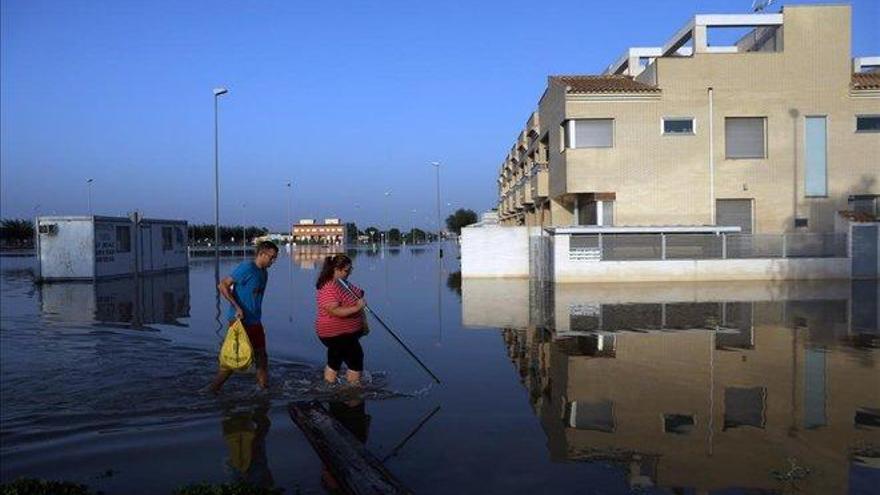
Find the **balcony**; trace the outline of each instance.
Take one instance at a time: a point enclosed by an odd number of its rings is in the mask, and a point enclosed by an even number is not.
[[[536,137],[540,133],[539,122],[539,115],[538,111],[534,111],[528,120],[527,125],[527,133]]]
[[[520,201],[525,205],[531,205],[534,203],[531,184],[531,178],[527,177],[523,182],[520,188]]]
[[[536,199],[543,199],[548,197],[549,193],[549,172],[547,164],[536,164],[536,169],[530,178],[529,189],[530,189],[532,198]]]

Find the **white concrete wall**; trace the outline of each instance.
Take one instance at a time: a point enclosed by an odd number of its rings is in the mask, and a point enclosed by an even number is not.
[[[529,227],[480,226],[463,228],[461,236],[461,258],[462,278],[519,277],[529,277]]]
[[[90,279],[94,277],[95,250],[93,224],[90,218],[83,217],[78,219],[48,218],[39,220],[39,225],[57,225],[57,234],[39,234],[39,260],[41,277],[48,279]]]
[[[850,278],[851,265],[849,258],[814,258],[711,260],[620,261],[587,262],[583,261],[569,261],[567,255],[562,259],[556,258],[555,275],[557,283],[612,282],[705,281],[786,280],[807,280],[846,279]]]

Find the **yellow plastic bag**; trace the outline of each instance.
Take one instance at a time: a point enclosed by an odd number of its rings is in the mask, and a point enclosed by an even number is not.
[[[219,359],[221,367],[237,371],[243,371],[248,369],[253,363],[253,349],[241,320],[236,320],[229,328],[226,336],[220,350]]]

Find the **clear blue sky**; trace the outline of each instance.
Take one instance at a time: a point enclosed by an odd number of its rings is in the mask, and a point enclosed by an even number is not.
[[[290,1],[68,1],[0,0],[0,166],[2,217],[30,217],[36,214],[81,214],[87,211],[86,178],[93,178],[94,212],[118,215],[137,208],[152,217],[184,218],[192,222],[213,222],[213,86],[224,85],[231,91],[221,102],[221,221],[282,228],[287,218],[287,178],[294,180],[293,218],[338,216],[364,226],[385,224],[386,208],[392,224],[434,225],[434,172],[427,161],[442,160],[443,210],[464,206],[480,211],[494,206],[496,169],[543,92],[548,73],[598,73],[630,46],[660,45],[696,13],[747,13],[751,0],[603,1],[442,1],[312,2]],[[880,55],[880,0],[855,0],[853,4],[853,56]]]

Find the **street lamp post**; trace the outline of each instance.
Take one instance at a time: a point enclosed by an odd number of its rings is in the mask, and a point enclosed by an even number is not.
[[[286,228],[287,232],[291,237],[292,242],[292,225],[291,221],[292,201],[292,181],[288,179],[287,183],[288,193],[287,218],[287,223]]]
[[[242,229],[243,233],[242,238],[242,255],[243,259],[246,258],[246,240],[247,242],[246,233],[246,219],[245,217],[246,203],[242,203]]]
[[[412,221],[412,225],[410,235],[411,244],[415,245],[416,244],[415,227],[417,210],[416,209],[412,209],[412,215],[413,213]]]
[[[430,163],[435,167],[436,173],[436,193],[437,227],[437,237],[439,249],[439,257],[442,258],[443,256],[442,244],[440,243],[441,237],[441,231],[440,194],[440,170],[441,162],[435,161]]]
[[[93,178],[89,178],[85,181],[87,182],[87,186],[88,192],[87,191],[88,201],[88,210],[90,217],[93,213],[92,209],[91,192],[91,187],[94,180]]]
[[[387,245],[388,241],[388,237],[390,233],[390,221],[388,217],[388,201],[391,195],[391,191],[386,191],[384,194],[385,198],[384,211],[385,220],[384,239],[384,244]]]
[[[214,122],[215,126],[214,147],[214,167],[215,189],[215,227],[214,231],[215,253],[215,261],[216,265],[215,274],[215,278],[219,278],[220,237],[219,224],[219,130],[218,107],[219,97],[228,93],[228,89],[221,87],[213,88],[214,102]]]

